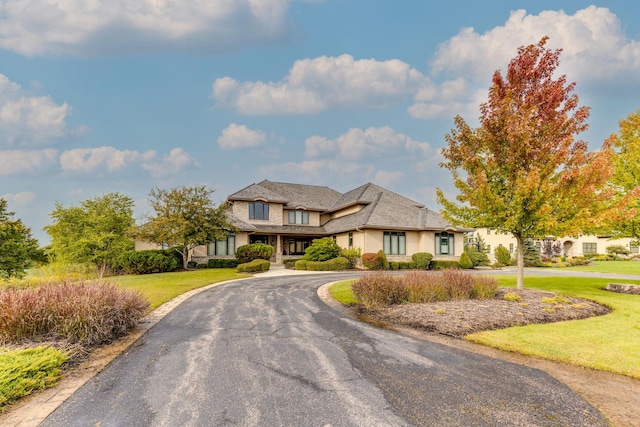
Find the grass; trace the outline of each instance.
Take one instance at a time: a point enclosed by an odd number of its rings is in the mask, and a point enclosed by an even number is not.
[[[590,264],[592,265],[561,268],[562,270],[588,272],[595,272],[617,274],[627,274],[640,275],[640,261],[594,261]]]
[[[250,277],[250,275],[237,273],[235,268],[230,269],[201,269],[193,271],[187,271],[139,275],[132,275],[109,277],[108,280],[113,282],[125,289],[136,290],[142,293],[150,302],[150,308],[151,310],[185,292],[211,284],[229,280]]]
[[[18,350],[0,351],[0,412],[4,411],[8,405],[36,390],[51,387],[60,379],[61,369],[68,357],[64,352],[48,347],[40,347]]]
[[[575,365],[624,375],[635,378],[640,378],[640,296],[607,292],[602,289],[612,279],[603,279],[564,277],[527,277],[524,284],[527,288],[544,290],[570,296],[593,300],[607,305],[613,309],[611,314],[579,320],[555,323],[531,325],[477,333],[464,337],[470,341],[505,350],[548,359],[561,361]],[[334,284],[329,292],[342,304],[352,304],[357,302],[350,290],[351,280]],[[515,277],[509,276],[495,277],[501,286],[515,287]],[[640,283],[627,280],[615,280],[617,282]]]

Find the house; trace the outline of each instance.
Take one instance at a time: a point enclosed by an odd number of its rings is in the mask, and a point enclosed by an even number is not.
[[[552,240],[555,245],[560,249],[562,256],[569,257],[597,254],[606,254],[607,247],[617,245],[625,246],[632,254],[639,254],[639,247],[634,244],[634,239],[626,238],[613,239],[609,236],[583,235],[578,237],[561,237],[563,238],[549,237],[545,240]],[[493,252],[497,246],[501,245],[508,249],[514,257],[517,249],[516,239],[510,234],[500,233],[495,230],[484,228],[479,228],[470,237],[474,239],[480,238],[485,244],[489,256],[493,261]],[[539,240],[534,243],[542,250],[542,245],[543,241]]]
[[[267,243],[275,248],[273,261],[279,265],[285,258],[300,258],[315,238],[332,237],[341,248],[361,248],[363,253],[384,250],[389,260],[396,261],[410,260],[413,253],[420,252],[431,252],[435,259],[457,259],[463,253],[464,233],[472,230],[455,227],[447,222],[436,212],[427,209],[424,205],[371,183],[366,184],[345,193],[322,186],[264,181],[250,185],[227,197],[230,206],[229,219],[237,227],[237,231],[224,240],[209,243],[195,248],[191,259],[198,262],[205,262],[210,258],[233,257],[237,246],[253,243]]]

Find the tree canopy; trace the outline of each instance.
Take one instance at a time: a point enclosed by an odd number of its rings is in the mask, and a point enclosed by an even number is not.
[[[524,241],[528,238],[541,238],[547,235],[574,235],[595,222],[603,204],[612,194],[602,189],[611,175],[613,151],[606,141],[598,152],[589,152],[585,141],[574,141],[574,136],[587,129],[588,107],[578,105],[578,96],[573,93],[576,83],[566,83],[566,76],[555,77],[561,51],[546,49],[546,36],[537,44],[519,48],[517,56],[510,61],[505,77],[498,70],[494,74],[487,101],[480,106],[479,128],[471,128],[460,115],[455,118],[455,128],[446,137],[447,144],[442,153],[446,160],[441,165],[451,171],[455,186],[458,190],[457,203],[446,198],[441,189],[437,190],[438,201],[444,206],[443,216],[455,224],[477,227],[485,227],[512,234],[517,239],[518,288],[524,287],[523,258]]]
[[[150,204],[155,214],[148,217],[146,223],[138,227],[134,234],[137,239],[161,245],[167,245],[175,248],[183,256],[183,268],[187,268],[189,252],[196,246],[226,238],[230,232],[235,231],[234,225],[230,223],[225,213],[228,206],[225,202],[218,207],[211,201],[211,194],[215,191],[204,186],[183,186],[171,189],[153,188],[150,193]]]
[[[133,240],[126,234],[134,224],[132,207],[135,202],[128,196],[117,193],[111,193],[83,201],[79,206],[65,207],[56,203],[54,211],[50,214],[54,223],[44,228],[51,237],[50,252],[57,261],[72,263],[90,263],[96,266],[100,278],[104,274],[108,266],[124,251],[133,249]]]
[[[15,276],[19,277],[23,275],[31,260],[37,254],[38,244],[36,239],[31,236],[31,230],[23,224],[20,219],[13,219],[15,213],[8,211],[6,199],[0,198],[0,276]]]

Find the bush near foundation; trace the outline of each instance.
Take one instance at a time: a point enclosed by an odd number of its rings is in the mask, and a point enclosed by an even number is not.
[[[174,254],[174,250],[148,250],[138,251],[133,250],[124,252],[118,256],[114,270],[118,271],[125,274],[147,274],[174,271],[181,265]]]
[[[237,266],[237,272],[245,272],[247,273],[256,272],[268,271],[270,268],[270,262],[266,260],[262,259],[255,259],[247,263],[242,263]]]
[[[40,341],[58,339],[87,346],[101,344],[125,335],[129,329],[133,328],[148,309],[149,303],[140,293],[121,289],[111,283],[65,282],[60,284],[46,284],[32,288],[8,289],[0,291],[0,344],[13,343],[17,344],[27,341]]]
[[[387,270],[391,269],[390,268],[390,265],[386,256],[385,252],[381,249],[377,253],[381,260],[382,268],[382,269]]]
[[[247,263],[256,259],[269,260],[273,254],[274,249],[271,245],[260,243],[252,243],[254,244],[244,245],[240,246],[236,249],[235,256],[238,260],[240,264]]]
[[[208,259],[207,264],[208,268],[235,268],[239,265],[239,261],[237,259],[233,258],[229,258],[227,259]]]
[[[299,260],[295,262],[295,269],[298,270],[307,270],[307,265],[309,261],[305,260]]]
[[[442,260],[435,260],[431,262],[430,267],[433,270],[457,269],[460,268],[458,261]]]
[[[423,270],[429,269],[433,256],[431,253],[423,252],[419,252],[412,255],[412,260],[415,264],[415,268]]]
[[[363,268],[371,270],[378,270],[382,269],[382,261],[378,253],[364,253],[362,256]]]
[[[344,257],[338,257],[333,259],[325,261],[306,261],[306,270],[313,271],[332,271],[345,270],[349,269],[351,265],[349,260]]]
[[[305,249],[305,254],[302,259],[309,261],[325,261],[333,259],[339,256],[341,249],[331,237],[325,237],[327,238],[314,239],[309,247]]]

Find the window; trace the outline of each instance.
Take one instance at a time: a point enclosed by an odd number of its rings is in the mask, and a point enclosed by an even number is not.
[[[309,213],[305,211],[289,211],[289,215],[288,213],[289,219],[289,224],[309,224]]]
[[[634,253],[635,254],[639,253],[639,246],[631,244],[630,247],[630,253]]]
[[[348,249],[352,249],[353,247],[353,233],[348,233]],[[636,248],[637,250],[637,247]]]
[[[487,235],[491,235],[491,229],[487,229]]]
[[[226,239],[218,240],[214,242],[210,242],[207,246],[207,256],[233,256],[235,253],[235,234],[230,234]]]
[[[597,252],[597,243],[584,243],[582,244],[583,250],[583,254],[596,254]]]
[[[514,245],[515,244],[511,243],[509,245],[509,251],[512,255],[514,252]]]
[[[491,253],[491,247],[490,245],[486,245],[485,252],[486,253]]]
[[[289,246],[288,255],[304,255],[306,248],[310,245],[309,239],[289,239]]]
[[[454,255],[454,235],[444,232],[442,233],[436,233],[435,238],[435,255]]]
[[[406,255],[406,237],[404,232],[384,232],[383,239],[383,250],[386,255]]]
[[[249,219],[264,220],[269,220],[269,205],[265,203],[259,202],[249,203]]]

